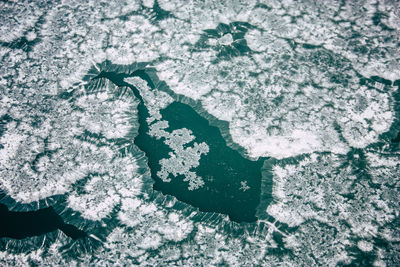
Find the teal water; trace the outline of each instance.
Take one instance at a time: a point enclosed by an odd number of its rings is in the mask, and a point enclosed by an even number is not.
[[[256,220],[255,214],[255,210],[259,202],[260,190],[262,160],[254,161],[249,160],[243,157],[236,151],[228,147],[218,128],[210,125],[208,121],[195,112],[190,106],[179,102],[174,102],[162,111],[163,119],[167,120],[170,126],[168,130],[172,131],[176,129],[185,128],[190,129],[196,137],[195,142],[206,142],[211,149],[206,156],[202,156],[199,167],[197,167],[196,172],[200,177],[205,177],[205,187],[192,191],[187,190],[187,184],[182,182],[183,176],[178,179],[174,179],[169,183],[162,182],[159,178],[155,177],[155,183],[154,188],[168,194],[174,195],[179,199],[192,205],[198,207],[203,211],[208,211],[224,213],[229,215],[232,220],[240,222],[245,221],[249,222]],[[248,190],[241,189],[241,182],[245,182],[248,187]],[[150,170],[157,170],[160,166],[152,165]],[[136,143],[140,148],[142,144],[140,141]]]
[[[165,194],[171,195],[184,202],[196,207],[201,211],[228,214],[231,220],[238,222],[252,222],[256,220],[256,209],[260,200],[261,176],[261,170],[264,160],[253,161],[243,157],[240,153],[228,146],[218,127],[210,125],[209,121],[198,114],[190,105],[178,102],[174,102],[161,111],[162,119],[168,121],[169,125],[168,132],[183,128],[189,129],[196,138],[188,145],[194,142],[200,143],[205,142],[209,147],[209,152],[201,157],[199,166],[194,170],[198,176],[202,177],[205,183],[203,187],[195,190],[189,190],[187,182],[182,180],[186,177],[182,175],[172,178],[170,182],[163,182],[156,173],[161,170],[160,159],[167,158],[172,149],[163,142],[149,135],[149,126],[146,120],[150,115],[138,90],[133,86],[123,81],[124,78],[137,76],[147,81],[150,87],[154,86],[145,71],[140,70],[128,75],[115,72],[103,72],[97,77],[109,79],[118,86],[125,86],[131,88],[134,94],[141,102],[138,106],[139,128],[138,136],[133,141],[146,155],[154,184],[153,188]]]

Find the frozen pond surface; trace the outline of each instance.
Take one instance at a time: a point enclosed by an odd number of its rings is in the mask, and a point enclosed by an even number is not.
[[[400,91],[400,5],[395,1],[245,1],[183,1],[157,0],[89,1],[1,1],[0,9],[0,205],[6,205],[13,214],[40,214],[44,209],[57,223],[44,230],[34,231],[22,240],[0,237],[0,265],[65,265],[218,266],[396,266],[400,261],[399,208],[400,198]],[[87,237],[74,240],[58,230],[62,224],[72,225],[85,232]]]

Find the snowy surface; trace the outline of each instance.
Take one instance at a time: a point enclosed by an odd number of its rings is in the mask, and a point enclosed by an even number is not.
[[[294,1],[188,1],[184,0],[84,1],[65,0],[61,1],[1,1],[0,7],[0,189],[21,204],[43,201],[58,195],[66,196],[66,207],[79,214],[84,230],[91,222],[109,228],[98,247],[77,245],[61,234],[48,246],[34,246],[27,252],[16,253],[0,250],[0,266],[56,265],[229,266],[329,266],[354,263],[367,254],[370,260],[366,265],[393,266],[400,262],[399,207],[400,156],[398,147],[381,137],[398,122],[393,82],[400,79],[400,5],[395,1]],[[189,98],[202,106],[206,112],[227,123],[228,136],[252,158],[273,157],[272,202],[268,207],[258,207],[272,220],[240,225],[229,221],[224,215],[204,213],[150,189],[151,180],[144,156],[133,144],[137,129],[137,99],[131,94],[117,95],[118,88],[106,81],[93,91],[88,90],[93,68],[100,71],[105,60],[121,65],[147,62],[172,91],[150,90],[145,81],[136,77],[125,80],[139,89],[151,115],[149,123],[153,123],[154,136],[161,134],[160,110],[176,99]],[[202,155],[208,152],[208,144],[202,143],[183,148],[192,138],[189,130],[181,129],[163,136],[174,152],[162,162],[161,176],[166,180],[177,174],[184,174],[190,187],[194,189],[202,185],[202,180],[193,173]],[[3,240],[4,248],[31,242]],[[384,78],[388,82],[364,82],[372,76]],[[73,256],[69,250],[80,252]]]

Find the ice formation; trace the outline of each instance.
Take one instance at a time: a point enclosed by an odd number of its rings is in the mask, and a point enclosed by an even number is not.
[[[14,104],[12,98],[6,99],[5,106],[11,105],[7,113],[13,120],[5,125],[5,130],[0,139],[4,147],[0,151],[2,165],[8,168],[2,168],[0,184],[4,190],[18,201],[27,203],[70,191],[72,184],[92,173],[107,173],[113,164],[113,157],[117,156],[112,139],[117,138],[124,138],[130,131],[134,117],[135,101],[131,99],[118,100],[109,93],[104,92],[94,96],[81,96],[76,99],[75,107],[66,100],[51,98],[39,104],[43,109],[24,108],[23,101],[30,102],[29,95],[25,95],[18,106]],[[95,134],[104,134],[104,140],[90,140],[90,137],[84,135],[85,131]],[[101,142],[107,143],[111,147],[99,146]],[[80,108],[82,112],[77,112],[76,107]]]
[[[389,177],[397,177],[399,172],[398,155],[389,160],[381,159],[380,151],[371,151],[367,154],[368,164],[368,172],[361,170],[364,155],[357,154],[349,161],[342,157],[336,155],[312,154],[293,164],[278,165],[274,166],[274,183],[273,187],[274,203],[267,208],[267,212],[278,220],[292,227],[299,226],[304,235],[313,236],[317,227],[313,221],[324,227],[341,232],[339,236],[323,245],[332,246],[325,250],[335,249],[334,255],[342,255],[336,260],[350,261],[351,257],[346,251],[346,246],[351,246],[354,238],[358,237],[364,239],[357,242],[356,246],[362,251],[369,252],[373,250],[373,242],[387,233],[393,233],[398,215],[399,204],[396,187],[397,182],[392,179],[385,180]],[[300,244],[296,243],[298,232],[292,236],[287,237],[288,246],[299,246],[299,253],[304,254],[304,248],[309,246],[304,245],[305,238],[300,238]],[[324,258],[319,255],[315,255],[316,259]],[[379,189],[374,188],[379,185]],[[325,230],[321,231],[326,234]]]
[[[147,122],[150,123],[161,120],[160,110],[167,107],[171,103],[174,101],[172,97],[166,93],[162,91],[158,90],[152,90],[148,85],[146,81],[137,77],[129,77],[124,79],[127,83],[132,85],[139,90],[142,97],[149,112],[150,116]]]
[[[183,181],[188,182],[188,186],[189,190],[194,190],[200,188],[204,185],[203,179],[195,173],[194,169],[198,166],[201,156],[207,154],[209,150],[208,145],[204,142],[198,143],[193,141],[193,145],[190,145],[195,138],[191,131],[186,128],[174,130],[171,133],[166,130],[169,126],[167,121],[161,120],[160,110],[168,106],[174,100],[167,94],[157,89],[152,90],[145,81],[137,77],[131,77],[124,80],[137,88],[140,92],[150,115],[147,121],[150,125],[149,135],[158,139],[162,139],[166,145],[168,145],[172,151],[169,154],[169,158],[164,158],[160,160],[161,170],[157,172],[158,177],[165,182],[171,181],[171,176],[176,177],[180,175],[184,176]]]
[[[170,174],[175,177],[178,175],[182,175],[186,178],[182,179],[189,182],[189,190],[194,190],[203,186],[204,182],[201,177],[197,176],[193,170],[198,166],[201,156],[207,154],[209,150],[208,145],[204,142],[199,143],[194,142],[192,146],[188,146],[195,138],[190,130],[186,129],[181,129],[175,130],[170,133],[164,130],[168,127],[168,121],[159,121],[159,122],[152,124],[149,134],[159,139],[161,138],[165,139],[164,142],[173,150],[169,154],[169,158],[160,159],[161,170],[157,174],[162,180],[166,182],[170,181]]]
[[[13,253],[6,250],[0,251],[0,265],[127,265],[158,266],[162,265],[303,266],[354,264],[393,266],[399,263],[399,143],[391,143],[386,136],[398,133],[398,88],[400,76],[400,5],[394,1],[274,1],[171,1],[167,0],[119,1],[63,1],[1,1],[0,10],[0,189],[21,204],[47,200],[57,195],[65,195],[67,208],[79,213],[79,218],[110,227],[94,253],[82,251],[74,258],[68,248],[75,247],[66,236],[59,235],[51,245],[33,247],[29,252]],[[88,89],[92,79],[102,70],[105,60],[115,64],[130,64],[146,62],[169,87],[170,92],[150,91],[143,80],[134,77],[126,80],[140,90],[151,115],[152,128],[174,151],[162,164],[161,176],[167,180],[171,175],[184,174],[193,189],[201,185],[201,178],[196,176],[194,169],[208,149],[205,143],[194,143],[190,131],[183,129],[164,134],[159,110],[173,101],[186,98],[198,103],[208,113],[230,124],[226,130],[230,138],[252,158],[273,157],[272,203],[267,207],[258,207],[269,219],[246,225],[231,223],[224,215],[203,213],[173,198],[151,190],[151,181],[143,154],[132,144],[138,128],[136,112],[138,101],[132,94],[117,95],[118,87],[104,80],[92,91]],[[2,248],[13,246],[13,241],[1,240]]]

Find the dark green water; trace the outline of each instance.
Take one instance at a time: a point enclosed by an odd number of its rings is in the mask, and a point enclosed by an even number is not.
[[[179,199],[200,208],[200,210],[224,213],[228,214],[233,221],[252,221],[256,220],[255,214],[256,208],[259,202],[260,190],[262,161],[252,161],[244,158],[236,151],[228,147],[218,128],[210,125],[208,121],[199,115],[188,105],[177,102],[174,102],[161,112],[163,119],[169,122],[169,130],[172,131],[176,129],[185,128],[190,129],[197,138],[193,141],[207,143],[210,149],[207,155],[201,157],[200,164],[196,171],[197,175],[202,176],[205,182],[205,186],[197,190],[191,191],[187,190],[187,184],[182,181],[183,177],[179,177],[179,179],[174,179],[169,183],[162,182],[159,178],[155,177],[155,181],[154,188],[168,194],[174,195]],[[241,189],[241,182],[245,182],[248,186],[248,190]],[[161,167],[155,164],[149,167],[157,170]],[[140,141],[137,145],[141,147]]]
[[[0,238],[5,237],[18,239],[22,239],[33,236],[37,236],[54,231],[59,229],[65,233],[65,234],[73,239],[83,238],[87,237],[86,233],[71,224],[66,224],[61,217],[51,206],[46,208],[35,210],[37,211],[19,212],[9,211],[8,207],[0,202],[0,213],[1,217],[0,224]]]
[[[168,121],[170,127],[164,130],[169,132],[183,128],[189,129],[196,138],[188,144],[205,142],[209,147],[209,153],[201,156],[200,164],[195,170],[196,174],[204,179],[204,186],[195,190],[189,190],[187,182],[183,181],[184,176],[171,177],[171,182],[164,182],[157,176],[157,172],[161,170],[160,160],[169,157],[168,153],[173,151],[164,142],[149,135],[149,126],[146,120],[150,115],[138,90],[133,86],[123,81],[125,77],[137,76],[148,81],[147,73],[138,71],[129,75],[110,72],[102,72],[97,78],[107,78],[117,85],[130,87],[134,94],[141,102],[138,106],[139,130],[134,142],[146,155],[154,184],[154,189],[173,196],[180,200],[198,208],[202,211],[223,213],[228,214],[231,220],[238,222],[251,222],[256,220],[256,209],[260,200],[261,176],[261,168],[264,160],[253,161],[245,158],[239,153],[228,146],[217,127],[210,125],[209,121],[201,116],[189,105],[178,102],[174,102],[161,111],[162,119]],[[150,88],[153,85],[149,83]]]

